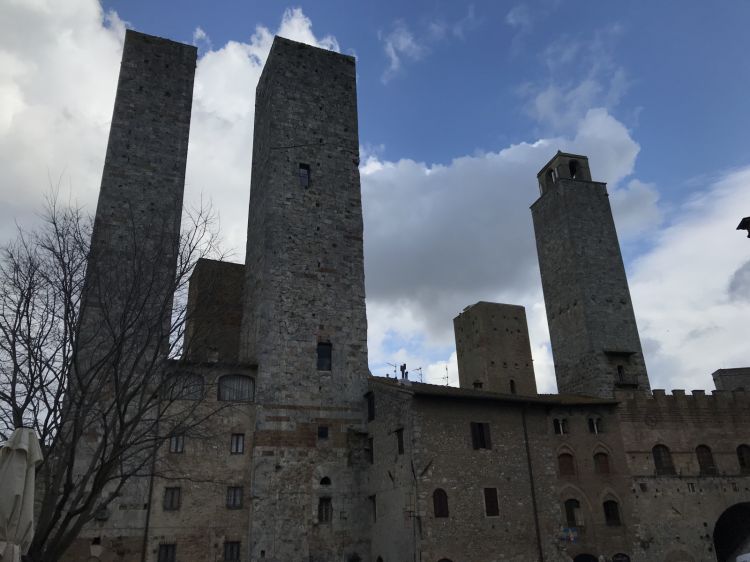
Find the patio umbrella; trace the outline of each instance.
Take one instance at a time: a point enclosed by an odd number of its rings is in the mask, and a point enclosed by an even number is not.
[[[42,455],[38,440],[33,430],[28,428],[19,428],[14,431],[10,439],[0,447],[0,562],[20,562],[22,554],[28,550],[33,536],[33,525],[35,470],[36,465],[42,461]]]

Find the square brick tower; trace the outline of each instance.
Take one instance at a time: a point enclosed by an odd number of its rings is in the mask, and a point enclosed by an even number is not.
[[[368,372],[363,257],[363,228],[360,192],[355,58],[276,37],[257,88],[240,360],[257,366],[255,441],[253,447],[253,510],[251,558],[278,561],[355,560],[366,554],[369,516],[356,474],[364,461],[363,410]]]
[[[572,393],[609,398],[617,387],[645,390],[650,388],[626,276],[605,183],[592,181],[587,157],[559,152],[539,172],[540,197],[531,207],[558,388],[561,393]]]

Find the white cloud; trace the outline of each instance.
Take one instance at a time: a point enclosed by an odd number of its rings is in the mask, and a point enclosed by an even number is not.
[[[381,34],[381,38],[383,42],[383,47],[389,62],[389,66],[384,72],[382,76],[382,80],[385,84],[392,79],[401,69],[403,59],[412,60],[418,60],[426,53],[426,48],[418,43],[413,34],[408,28],[405,22],[400,20],[395,22],[392,29],[386,34]]]

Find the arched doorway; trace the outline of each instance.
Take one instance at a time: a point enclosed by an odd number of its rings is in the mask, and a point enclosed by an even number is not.
[[[735,505],[729,508],[719,517],[714,528],[713,539],[718,562],[733,562],[738,555],[745,553],[750,553],[750,502]]]
[[[579,554],[574,558],[574,562],[598,562],[598,558],[597,557],[590,554]]]

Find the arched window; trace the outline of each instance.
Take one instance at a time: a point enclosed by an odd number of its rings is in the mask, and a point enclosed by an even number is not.
[[[597,416],[588,418],[588,424],[590,433],[595,434],[599,434],[603,432],[603,427],[604,427],[602,418]]]
[[[676,471],[673,463],[671,454],[668,448],[664,445],[657,445],[653,447],[652,452],[656,473],[658,475],[675,475]]]
[[[579,170],[579,164],[577,160],[575,160],[571,159],[568,164],[571,179],[575,179],[576,178]]]
[[[555,434],[559,435],[563,435],[568,433],[568,427],[567,420],[563,418],[555,418],[553,421],[553,426]]]
[[[595,473],[600,474],[610,474],[610,468],[609,457],[607,453],[603,452],[597,452],[594,456],[594,463]]]
[[[717,475],[717,468],[715,464],[711,450],[707,445],[699,445],[695,450],[698,461],[700,473],[702,475]]]
[[[166,382],[166,395],[169,400],[199,400],[203,398],[204,394],[204,381],[201,375],[189,373],[181,373],[169,377]]]
[[[575,463],[573,454],[567,453],[561,453],[558,457],[558,464],[559,474],[562,476],[571,476],[576,474]]]
[[[218,399],[221,401],[252,401],[254,398],[254,381],[252,377],[241,375],[227,375],[219,378],[218,389]]]
[[[564,501],[565,518],[567,527],[577,527],[582,526],[583,523],[580,514],[580,502],[576,499],[572,498]]]
[[[433,493],[433,498],[434,516],[437,518],[445,518],[449,517],[449,513],[448,500],[447,493],[443,489],[437,488]]]
[[[619,506],[617,502],[613,500],[608,500],[603,503],[604,514],[605,516],[605,521],[608,526],[620,526],[621,522],[619,510]]]
[[[320,481],[320,485],[323,486],[329,486],[331,485],[331,481],[329,477],[325,476],[327,477],[323,477]]]
[[[750,474],[750,446],[743,444],[737,447],[737,455],[739,463],[740,469],[741,474],[746,475]]]

